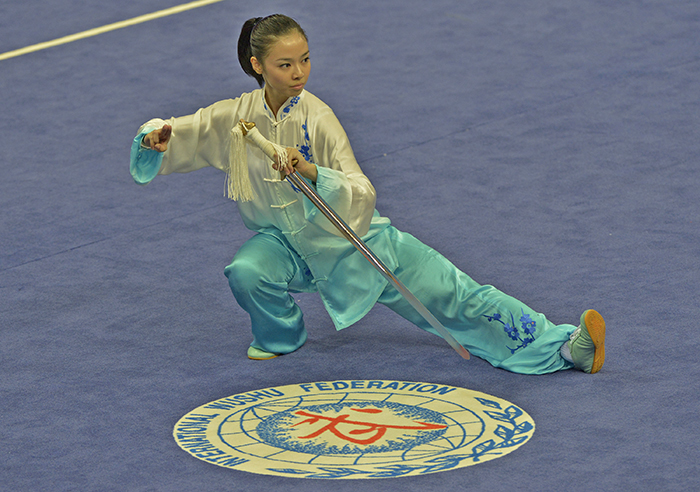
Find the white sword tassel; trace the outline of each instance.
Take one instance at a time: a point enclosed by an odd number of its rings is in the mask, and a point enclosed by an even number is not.
[[[448,343],[463,359],[470,359],[470,354],[446,329],[432,314],[403,284],[366,245],[342,219],[332,209],[305,180],[301,178],[296,171],[286,175],[286,179],[297,189],[301,191],[338,230],[372,265],[385,279],[389,281],[418,312]],[[276,151],[272,143],[266,139],[252,123],[241,120],[240,125],[243,134],[257,146],[269,157],[274,161]]]

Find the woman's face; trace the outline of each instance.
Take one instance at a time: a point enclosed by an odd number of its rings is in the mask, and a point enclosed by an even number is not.
[[[271,99],[267,102],[272,105],[274,109],[278,109],[288,98],[300,95],[308,79],[310,68],[309,50],[307,41],[300,33],[294,32],[278,38],[266,58],[260,63],[256,57],[252,57],[251,62],[253,67],[256,72],[263,75],[266,85],[266,95]]]

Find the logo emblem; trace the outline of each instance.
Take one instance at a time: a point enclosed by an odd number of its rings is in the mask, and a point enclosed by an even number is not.
[[[503,399],[467,389],[427,383],[374,380],[357,380],[308,383],[270,388],[231,396],[201,406],[180,419],[174,429],[174,436],[179,446],[196,458],[221,466],[261,474],[305,478],[386,478],[427,474],[468,466],[501,457],[525,443],[534,433],[534,422],[526,412]]]

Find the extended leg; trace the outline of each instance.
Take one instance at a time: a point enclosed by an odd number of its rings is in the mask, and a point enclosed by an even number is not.
[[[390,231],[400,265],[395,274],[466,348],[475,355],[485,359],[495,366],[519,373],[538,374],[571,368],[573,364],[561,357],[560,350],[576,327],[572,325],[555,325],[523,303],[488,285],[481,285],[459,270],[441,255],[411,236],[394,229]],[[434,332],[394,289],[388,286],[379,301],[425,330]]]

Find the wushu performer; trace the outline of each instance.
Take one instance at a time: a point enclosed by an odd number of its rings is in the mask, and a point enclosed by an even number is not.
[[[604,362],[605,321],[594,309],[581,314],[580,325],[555,325],[523,303],[488,285],[480,285],[434,250],[395,228],[375,210],[376,191],[359,167],[343,128],[328,105],[304,89],[310,72],[308,40],[304,30],[292,19],[281,14],[245,21],[238,42],[238,58],[244,72],[256,79],[261,88],[233,99],[221,101],[188,116],[167,120],[153,119],[141,127],[132,145],[130,171],[136,183],[147,184],[159,174],[185,173],[210,165],[227,173],[229,197],[236,199],[245,226],[257,233],[242,246],[224,271],[236,301],[250,315],[253,338],[247,356],[260,361],[298,350],[307,338],[302,312],[289,292],[318,292],[337,329],[347,328],[367,314],[377,301],[427,331],[436,333],[396,289],[392,287],[313,205],[279,176],[297,171],[411,291],[420,293],[420,300],[464,347],[494,366],[522,374],[544,374],[575,367],[587,373],[598,373]],[[255,145],[246,145],[247,168],[241,170],[240,159],[232,158],[232,131],[241,119],[255,123],[263,136],[287,150],[287,159],[272,161]]]

